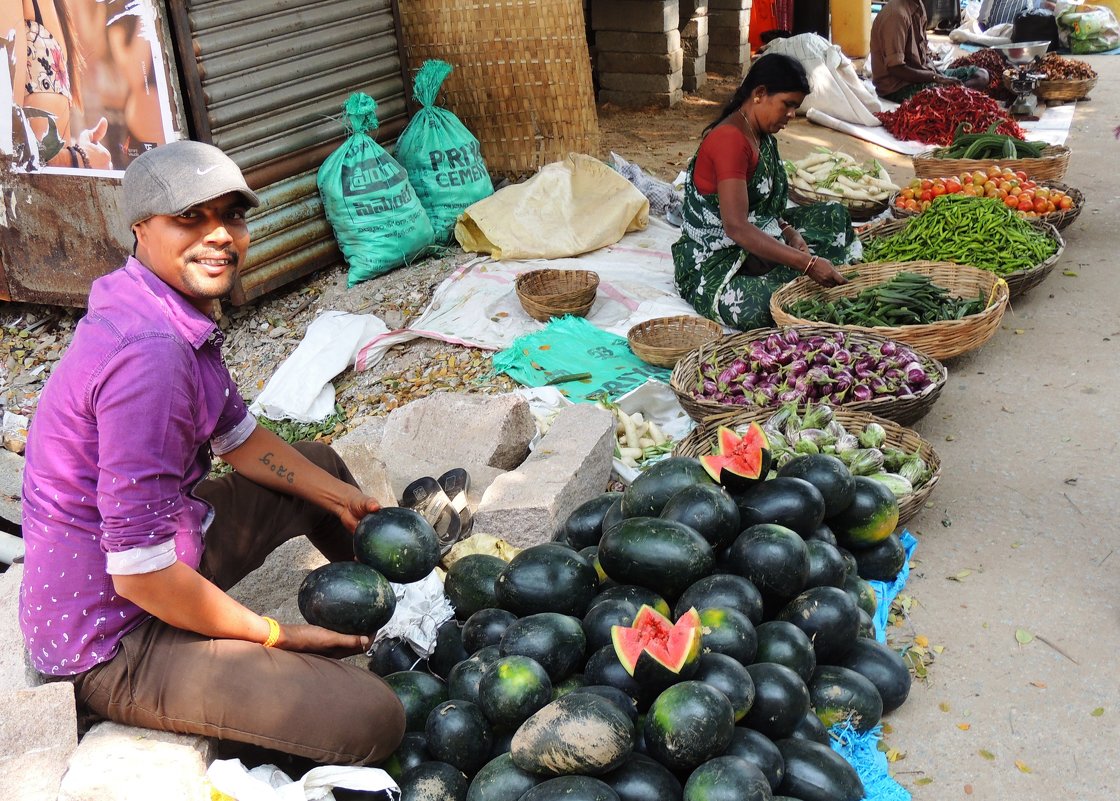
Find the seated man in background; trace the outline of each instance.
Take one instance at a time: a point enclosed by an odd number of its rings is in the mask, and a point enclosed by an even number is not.
[[[990,78],[986,70],[972,66],[940,71],[933,66],[925,33],[926,13],[922,0],[890,0],[874,19],[871,30],[870,55],[872,66],[872,79],[878,94],[889,100],[901,102],[922,90],[940,84],[963,84],[970,88],[981,89],[987,86]]]

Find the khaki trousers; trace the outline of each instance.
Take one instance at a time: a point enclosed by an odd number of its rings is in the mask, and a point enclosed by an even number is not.
[[[153,617],[123,638],[115,658],[73,678],[78,702],[95,715],[129,725],[235,741],[282,751],[326,764],[363,765],[382,761],[396,749],[404,732],[404,710],[394,693],[380,677],[358,667],[324,656],[290,652],[240,640],[216,640],[169,626]],[[307,502],[266,489],[236,474],[202,482],[195,493],[213,506],[216,515],[207,533],[201,572],[226,591],[262,563],[277,546],[303,534],[332,561],[353,558],[352,537],[335,516]],[[296,447],[315,463],[351,484],[357,484],[343,462],[326,444],[297,442]]]

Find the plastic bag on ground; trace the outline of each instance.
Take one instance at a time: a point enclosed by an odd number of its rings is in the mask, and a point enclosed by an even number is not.
[[[365,132],[377,129],[376,102],[364,93],[353,93],[343,107],[351,134],[321,165],[317,174],[317,184],[326,216],[349,268],[347,285],[351,286],[412,262],[435,241],[432,225],[411,184],[405,171],[392,156]]]
[[[1120,46],[1120,23],[1111,9],[1105,6],[1069,2],[1066,0],[1058,0],[1055,10],[1060,38],[1069,48],[1073,54],[1088,54],[1104,52]]]
[[[341,766],[322,766],[314,768],[296,782],[274,765],[261,765],[249,771],[239,759],[212,761],[206,773],[211,786],[211,797],[215,799],[233,799],[237,801],[332,801],[335,797],[331,790],[337,788],[370,792],[382,792],[385,799],[399,799],[399,787],[386,772],[378,768]]]
[[[398,139],[395,151],[397,159],[407,172],[411,183],[432,224],[437,242],[445,245],[453,238],[455,223],[460,214],[472,204],[493,194],[494,189],[481,154],[478,140],[451,111],[434,105],[442,83],[452,71],[451,64],[435,59],[424,62],[414,80],[414,96],[421,108],[412,118]]]

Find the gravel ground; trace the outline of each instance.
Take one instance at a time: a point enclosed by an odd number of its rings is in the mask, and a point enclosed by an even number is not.
[[[456,247],[447,252],[347,289],[345,266],[326,269],[241,307],[224,306],[220,325],[226,333],[225,360],[247,400],[255,399],[277,366],[297,348],[311,322],[322,312],[331,310],[378,315],[392,329],[406,326],[423,312],[436,288],[468,255]],[[426,339],[418,339],[393,347],[381,362],[365,372],[347,370],[334,380],[341,413],[333,430],[322,431],[321,436],[329,440],[409,401],[437,391],[504,392],[515,387],[508,377],[493,373],[490,352]],[[0,347],[0,410],[32,417],[44,382],[69,343],[82,310],[30,304],[0,303],[0,327],[5,332]]]

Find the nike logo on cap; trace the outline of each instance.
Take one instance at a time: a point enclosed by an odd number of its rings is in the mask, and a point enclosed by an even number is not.
[[[214,165],[204,170],[200,168],[196,168],[196,172],[198,176],[203,176],[214,170],[218,168],[219,165]]]

